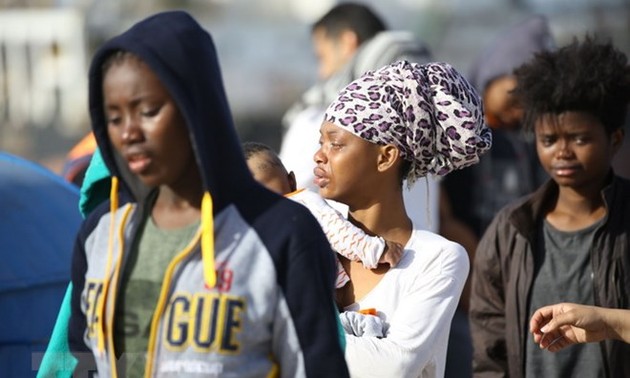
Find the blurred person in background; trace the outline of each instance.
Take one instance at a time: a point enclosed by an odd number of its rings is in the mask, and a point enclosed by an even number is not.
[[[356,78],[351,62],[354,58],[361,45],[386,29],[384,22],[368,6],[354,3],[343,3],[334,7],[313,24],[311,31],[313,48],[318,61],[318,71],[319,81],[305,92],[287,111],[283,117],[284,134],[280,151],[280,158],[288,164],[288,168],[295,173],[298,178],[297,186],[316,188],[312,182],[314,164],[311,156],[317,148],[317,141],[319,137],[319,126],[326,107],[335,97],[340,89]]]
[[[551,49],[554,44],[545,16],[535,15],[512,25],[479,55],[472,68],[469,78],[483,97],[486,121],[493,131],[493,146],[489,152],[481,157],[479,164],[456,171],[446,176],[441,182],[440,209],[441,215],[440,234],[465,246],[472,262],[480,238],[493,217],[503,205],[532,191],[546,179],[547,175],[541,168],[535,153],[535,148],[532,138],[525,134],[521,126],[523,111],[511,92],[515,86],[514,69],[525,62],[537,52]],[[470,305],[470,277],[462,295],[459,317],[460,332],[469,334],[467,339],[461,338],[457,348],[468,351],[470,358],[466,363],[469,370],[466,376],[472,375],[472,345],[467,313]]]
[[[517,86],[513,70],[530,59],[537,52],[553,49],[554,43],[546,17],[539,15],[535,15],[511,26],[498,37],[476,60],[469,75],[472,84],[476,87],[483,97],[486,121],[493,131],[493,146],[490,152],[482,157],[479,164],[454,172],[446,177],[441,184],[455,216],[462,220],[479,239],[499,209],[509,202],[531,192],[548,178],[537,159],[533,138],[522,129],[523,110],[511,92]],[[458,241],[459,237],[453,234],[453,239]]]
[[[624,137],[624,142],[615,157],[612,163],[613,168],[616,174],[625,178],[630,179],[630,164],[628,163],[630,160],[630,133],[626,133]],[[625,128],[627,131],[630,127],[630,107],[629,108]]]

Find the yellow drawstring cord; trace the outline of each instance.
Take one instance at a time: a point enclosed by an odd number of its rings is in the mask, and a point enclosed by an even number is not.
[[[202,230],[201,239],[201,248],[204,282],[207,288],[213,288],[216,284],[216,275],[214,253],[214,231],[212,198],[209,192],[205,192],[202,199],[201,212],[201,226]]]
[[[105,328],[105,302],[109,285],[109,279],[112,261],[113,247],[115,228],[115,213],[118,207],[118,188],[119,182],[116,176],[112,176],[111,182],[110,199],[110,225],[108,243],[107,260],[103,286],[103,292],[101,296],[101,300],[98,303],[98,311],[97,313],[99,317],[97,345],[98,351],[102,353],[104,351],[105,335],[104,326]]]

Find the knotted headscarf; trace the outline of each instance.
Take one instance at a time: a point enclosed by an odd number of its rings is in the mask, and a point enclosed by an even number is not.
[[[491,147],[492,137],[489,128],[485,125],[481,99],[473,87],[448,63],[430,63],[421,65],[401,60],[375,71],[369,71],[345,87],[327,109],[324,119],[368,141],[379,145],[394,144],[401,152],[401,156],[413,164],[406,180],[410,183],[429,174],[442,176],[452,171],[477,163],[480,156]]]

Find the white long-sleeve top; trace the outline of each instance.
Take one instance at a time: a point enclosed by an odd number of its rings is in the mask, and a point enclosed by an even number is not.
[[[385,323],[385,338],[347,336],[346,360],[352,377],[443,377],[445,368],[447,345],[451,321],[458,303],[469,269],[469,260],[464,248],[459,245],[433,233],[415,229],[405,248],[404,256],[395,268],[390,269],[375,287],[355,304],[348,306],[346,310],[356,310],[374,308]]]

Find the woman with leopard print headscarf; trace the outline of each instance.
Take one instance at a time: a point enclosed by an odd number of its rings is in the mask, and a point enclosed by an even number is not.
[[[419,178],[429,175],[444,175],[451,171],[476,163],[481,155],[491,147],[491,133],[484,123],[481,100],[475,90],[456,70],[446,63],[432,63],[421,65],[401,61],[367,73],[344,88],[328,108],[321,128],[320,148],[316,153],[315,183],[324,197],[349,205],[349,219],[368,233],[395,241],[405,246],[404,256],[395,268],[383,265],[369,271],[350,261],[342,261],[352,281],[339,292],[340,306],[346,311],[375,312],[375,315],[356,315],[345,319],[361,316],[378,316],[385,323],[384,338],[347,335],[346,359],[352,376],[443,377],[450,323],[467,277],[469,268],[467,254],[461,246],[433,233],[416,228],[406,213],[402,197],[402,184],[405,179],[412,184]]]

